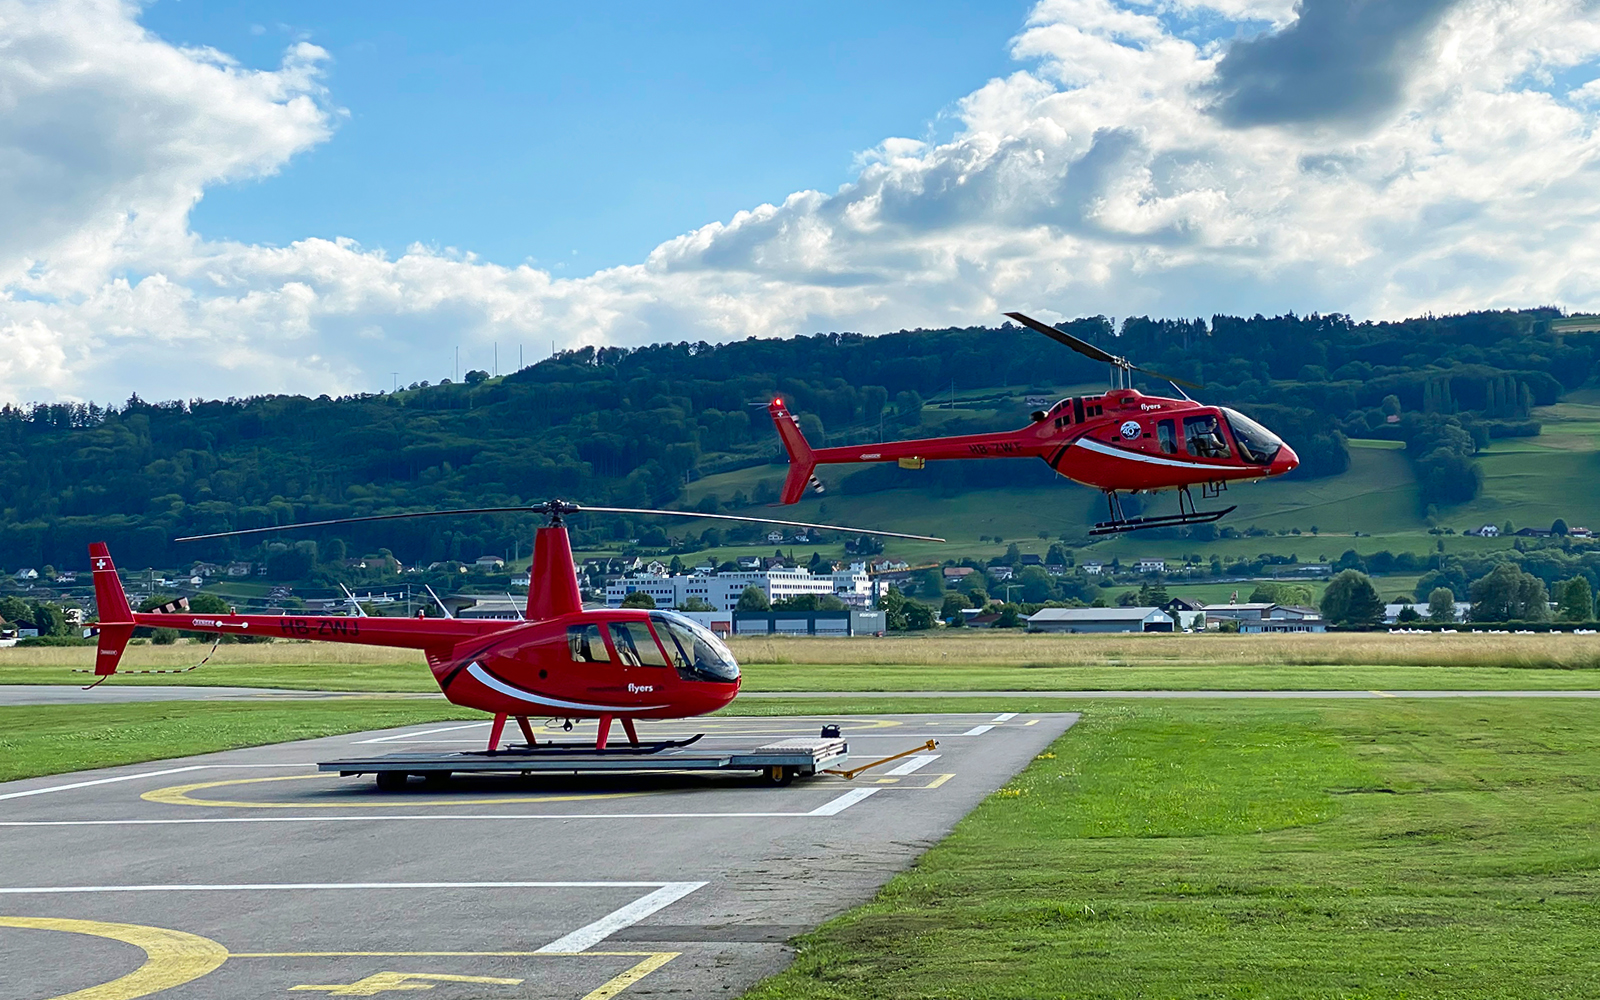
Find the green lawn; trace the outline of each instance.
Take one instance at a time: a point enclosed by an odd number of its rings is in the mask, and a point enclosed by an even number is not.
[[[354,698],[331,701],[260,703],[234,702],[171,702],[130,704],[17,706],[0,707],[0,781],[199,754],[223,750],[452,719],[479,718],[483,715],[442,702]]]
[[[794,966],[751,991],[752,1000],[895,998],[1542,998],[1595,996],[1600,975],[1600,706],[1573,702],[1376,702],[1352,703],[1113,703],[1092,705],[1080,723],[872,901],[802,938]]]

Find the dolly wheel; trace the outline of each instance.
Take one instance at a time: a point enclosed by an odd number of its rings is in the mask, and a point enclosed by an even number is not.
[[[425,786],[430,789],[440,789],[449,784],[452,772],[443,770],[431,770],[423,773]]]
[[[388,792],[399,791],[405,787],[408,777],[407,772],[397,771],[382,771],[377,773],[376,778],[377,787],[382,791]]]
[[[779,787],[788,785],[792,782],[795,775],[795,768],[780,766],[770,766],[761,772],[763,783],[769,786]]]

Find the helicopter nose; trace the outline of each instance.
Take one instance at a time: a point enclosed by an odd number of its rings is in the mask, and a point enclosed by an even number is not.
[[[1297,467],[1300,463],[1297,455],[1289,445],[1283,444],[1274,458],[1268,470],[1269,476],[1277,476],[1288,472]]]

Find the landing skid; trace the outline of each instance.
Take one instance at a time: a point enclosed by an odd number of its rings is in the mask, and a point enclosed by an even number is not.
[[[612,746],[598,750],[593,742],[539,743],[535,745],[516,745],[493,751],[479,751],[463,754],[467,756],[493,758],[555,756],[577,754],[589,756],[639,756],[655,754],[670,749],[685,747],[701,740],[705,734],[698,734],[688,739]]]
[[[1097,524],[1087,533],[1091,536],[1107,535],[1151,528],[1179,526],[1214,522],[1235,510],[1236,504],[1217,511],[1197,511],[1188,487],[1184,487],[1179,490],[1180,514],[1129,518],[1124,516],[1120,499],[1115,491],[1106,491],[1111,519]]]

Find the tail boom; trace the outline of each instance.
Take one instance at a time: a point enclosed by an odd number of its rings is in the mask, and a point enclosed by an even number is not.
[[[885,462],[896,461],[909,468],[920,468],[925,461],[1032,457],[1048,459],[1053,446],[1042,440],[1032,430],[956,436],[815,449],[810,446],[799,429],[798,422],[784,407],[781,399],[773,402],[769,408],[791,462],[780,502],[788,505],[801,499],[808,481],[820,493],[821,487],[814,474],[816,465]]]

